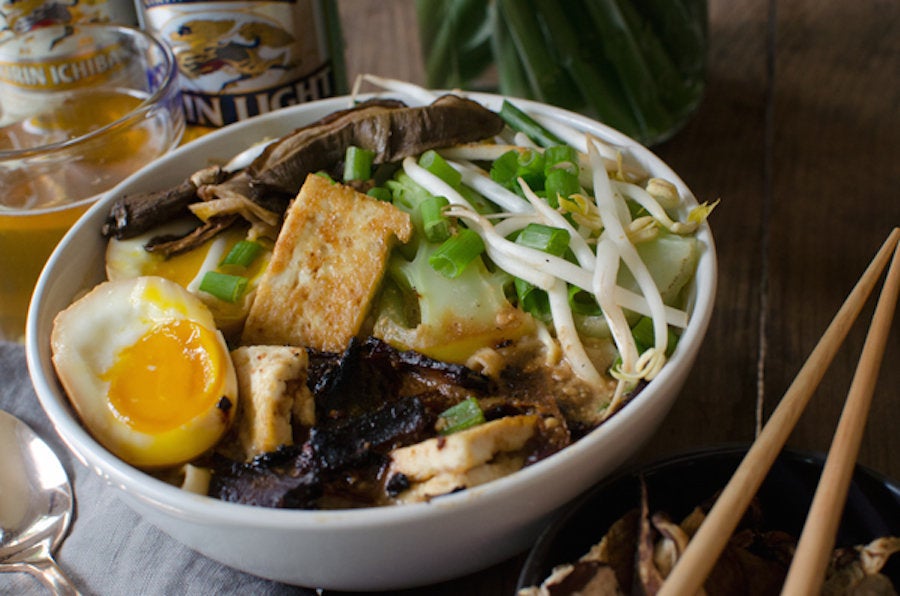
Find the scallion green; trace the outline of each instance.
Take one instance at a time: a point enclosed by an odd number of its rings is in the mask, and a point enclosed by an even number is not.
[[[511,150],[505,153],[493,162],[489,173],[492,180],[508,189],[518,193],[522,193],[518,180],[521,176],[532,190],[537,191],[544,190],[544,158],[540,151],[526,149],[524,150]]]
[[[385,202],[392,202],[393,198],[392,192],[388,189],[379,185],[368,190],[366,194],[380,201]]]
[[[485,249],[484,241],[475,231],[463,227],[459,232],[442,243],[429,258],[429,263],[433,268],[444,276],[452,279],[458,277],[472,261],[481,255]]]
[[[241,240],[233,246],[221,262],[219,266],[233,266],[247,268],[252,264],[263,249],[262,245],[256,241],[246,240]]]
[[[512,128],[517,131],[521,132],[533,140],[534,142],[543,147],[549,147],[555,145],[564,145],[564,141],[555,134],[544,127],[529,115],[507,100],[504,99],[498,112],[502,119]]]
[[[545,174],[549,174],[552,171],[562,169],[574,175],[578,175],[579,171],[579,159],[577,150],[573,147],[566,145],[555,145],[546,148],[543,154],[544,158],[544,166]]]
[[[420,156],[418,164],[431,173],[440,178],[452,187],[458,187],[461,182],[461,174],[446,162],[444,158],[434,150],[428,150]]]
[[[588,316],[600,316],[602,312],[593,293],[584,290],[575,286],[570,285],[568,289],[569,303],[573,313]]]
[[[534,285],[519,278],[514,278],[514,286],[519,308],[530,314],[537,319],[548,323],[551,319],[549,299],[547,293]]]
[[[521,245],[540,250],[556,256],[563,256],[568,248],[571,237],[569,232],[564,229],[536,223],[529,223],[519,234],[516,238],[516,243]]]
[[[371,168],[376,152],[351,145],[347,147],[345,152],[344,173],[344,181],[363,180],[367,180],[371,178]]]
[[[641,317],[631,329],[638,350],[642,352],[654,346],[655,344],[653,324],[652,318],[647,317]],[[669,328],[667,332],[668,337],[666,350],[666,354],[669,355],[673,352],[678,340],[678,336]]]
[[[221,300],[232,303],[237,302],[243,295],[246,289],[248,282],[248,278],[241,276],[228,274],[215,271],[207,271],[202,279],[199,288],[202,291],[208,293]]]
[[[429,196],[419,204],[419,208],[422,222],[422,226],[426,239],[431,242],[442,242],[446,240],[450,237],[450,225],[449,221],[442,211],[449,203],[448,198],[441,196]]]
[[[439,414],[437,425],[438,433],[444,436],[452,434],[475,426],[485,422],[485,417],[479,403],[476,398],[470,396]]]
[[[558,207],[559,202],[558,197],[567,198],[581,191],[581,187],[579,181],[578,176],[564,169],[556,169],[549,172],[546,177],[545,182],[545,191],[548,203],[554,208]]]

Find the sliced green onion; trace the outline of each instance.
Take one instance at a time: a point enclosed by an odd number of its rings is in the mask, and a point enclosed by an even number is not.
[[[518,182],[518,178],[522,177],[532,190],[538,191],[544,189],[544,159],[540,151],[527,149],[522,151],[516,150],[511,150],[505,153],[492,163],[490,174],[491,179],[508,189],[521,194],[521,188]]]
[[[637,347],[639,352],[643,352],[655,345],[653,322],[651,318],[647,317],[641,317],[631,330]],[[669,328],[667,331],[667,341],[666,354],[670,355],[674,350],[678,340],[678,336]]]
[[[573,312],[581,315],[590,316],[600,316],[602,312],[593,293],[584,290],[575,286],[570,285],[568,288],[569,302]],[[652,328],[651,330],[651,338],[652,336]]]
[[[430,265],[437,271],[446,277],[453,279],[459,276],[471,262],[482,254],[485,249],[484,241],[475,231],[463,227],[459,232],[442,243],[429,258]]]
[[[431,242],[442,242],[446,240],[450,237],[450,226],[448,218],[443,213],[443,208],[449,205],[449,201],[446,197],[440,196],[429,196],[419,204],[419,208],[422,220],[422,226],[426,239]]]
[[[350,145],[345,152],[344,175],[344,181],[363,180],[367,180],[371,178],[371,166],[376,152]]]
[[[514,278],[514,285],[518,302],[519,308],[535,317],[536,319],[547,322],[551,321],[551,316],[549,298],[545,291],[524,280],[518,278]]]
[[[499,114],[508,125],[515,130],[524,133],[536,143],[543,147],[549,147],[555,145],[565,145],[564,141],[540,124],[533,118],[518,108],[507,100],[503,100]]]
[[[577,149],[567,145],[555,145],[545,149],[544,154],[545,174],[561,169],[577,176],[579,172],[579,161]]]
[[[516,239],[517,244],[544,251],[555,256],[560,256],[564,255],[569,246],[570,236],[569,232],[564,229],[536,223],[529,223],[526,227],[522,229]]]
[[[200,291],[208,293],[221,300],[232,303],[237,302],[243,295],[246,290],[248,280],[246,277],[227,274],[216,271],[208,271],[204,276],[199,286]]]
[[[380,201],[385,202],[392,202],[393,198],[393,194],[388,188],[377,186],[370,189],[366,194]]]
[[[554,208],[558,207],[559,203],[559,197],[566,199],[572,195],[581,192],[581,187],[579,181],[578,176],[563,169],[556,169],[549,172],[546,177],[545,182],[545,193],[549,204]]]
[[[444,158],[434,150],[428,150],[421,155],[418,162],[419,165],[445,182],[454,188],[460,186],[462,177],[461,173],[448,164]]]
[[[518,158],[517,151],[511,150],[502,155],[491,164],[490,176],[493,181],[508,189],[512,189],[517,186],[516,179],[516,174],[518,170]]]
[[[437,423],[438,432],[442,435],[446,436],[472,427],[485,422],[484,414],[476,398],[470,396],[440,414]]]
[[[247,268],[253,263],[262,250],[262,245],[255,241],[247,240],[242,240],[235,244],[221,262],[219,266],[234,266]]]

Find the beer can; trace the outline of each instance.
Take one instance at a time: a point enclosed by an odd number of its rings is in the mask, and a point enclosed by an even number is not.
[[[136,0],[140,25],[171,46],[178,64],[181,88],[187,122],[198,126],[219,127],[288,106],[344,93],[347,87],[339,19],[336,4],[333,0]]]

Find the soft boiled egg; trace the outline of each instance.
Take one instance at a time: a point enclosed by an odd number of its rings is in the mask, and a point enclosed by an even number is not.
[[[257,284],[269,261],[271,251],[265,240],[258,241],[265,247],[262,252],[249,267],[239,273],[248,279],[246,292],[236,302],[227,302],[199,290],[200,284],[206,272],[216,270],[225,256],[240,241],[246,239],[247,227],[234,226],[223,232],[194,249],[168,258],[158,253],[148,252],[144,247],[153,237],[166,235],[179,236],[189,232],[196,224],[196,220],[185,219],[168,223],[142,235],[125,240],[110,239],[106,253],[106,271],[108,279],[115,280],[146,276],[160,276],[176,282],[196,295],[209,307],[219,328],[229,337],[238,334],[249,311]]]
[[[56,316],[51,335],[52,362],[72,404],[89,432],[110,451],[130,464],[147,469],[182,464],[209,450],[219,441],[234,419],[238,395],[236,373],[225,341],[204,303],[177,283],[160,277],[143,276],[123,280],[103,282]]]

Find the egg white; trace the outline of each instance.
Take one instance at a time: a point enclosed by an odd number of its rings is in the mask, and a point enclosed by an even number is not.
[[[95,438],[117,456],[136,466],[150,468],[178,465],[192,459],[208,450],[220,440],[232,422],[236,411],[238,392],[235,372],[226,343],[209,310],[200,300],[178,284],[160,277],[143,276],[102,283],[57,315],[51,335],[52,358],[59,378],[82,422]],[[116,410],[110,399],[110,382],[105,377],[125,349],[133,346],[155,326],[175,323],[186,320],[212,334],[210,362],[217,362],[212,389],[216,394],[203,411],[176,427],[148,432],[136,429],[135,424]]]
[[[167,259],[162,255],[146,251],[143,246],[154,237],[164,235],[179,236],[189,231],[196,225],[196,221],[184,219],[166,224],[144,234],[124,240],[110,239],[106,252],[106,270],[108,279],[117,280],[145,276],[160,276],[177,282],[202,300],[211,311],[218,327],[229,337],[238,334],[250,309],[257,285],[271,256],[271,250],[266,248],[248,272],[247,290],[237,303],[228,303],[198,289],[206,272],[215,270],[229,250],[239,241],[244,239],[246,232],[243,228],[235,227],[223,232],[190,252]]]

